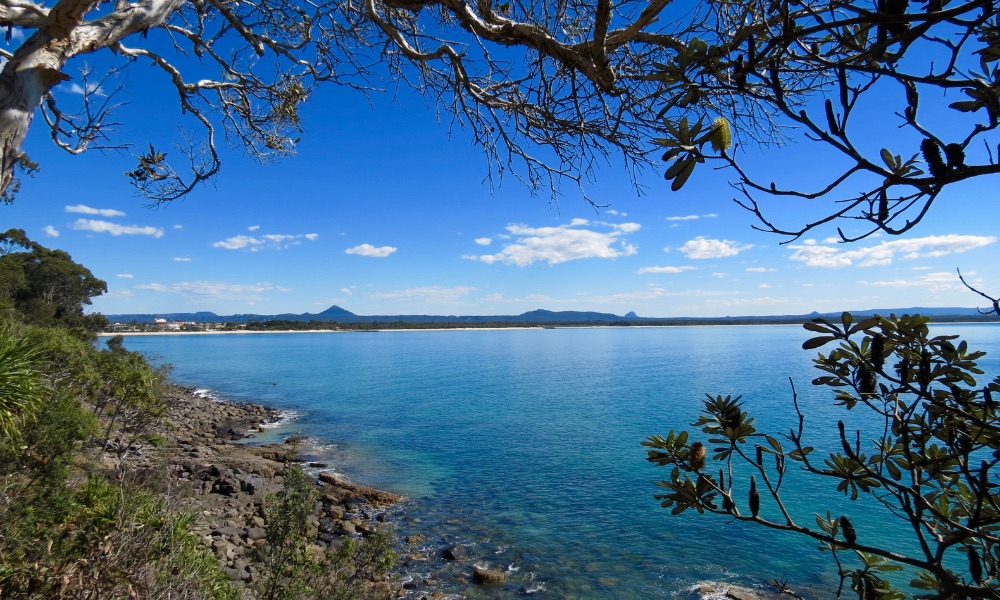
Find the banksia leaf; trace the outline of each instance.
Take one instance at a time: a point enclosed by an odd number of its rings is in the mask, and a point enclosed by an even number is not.
[[[720,153],[729,149],[732,145],[732,136],[731,127],[728,120],[724,116],[719,116],[714,120],[713,127],[713,133],[711,139],[711,143],[713,150]]]
[[[689,160],[679,174],[674,179],[671,185],[671,191],[677,191],[681,189],[693,171],[695,166],[695,160]]]
[[[845,540],[852,545],[856,543],[857,536],[854,528],[849,519],[845,516],[840,516],[840,524]]]
[[[940,149],[936,141],[926,137],[920,144],[920,148],[931,175],[935,177],[942,177],[947,174],[948,169],[942,157]]]
[[[749,499],[749,507],[753,517],[758,517],[760,506],[760,497],[756,485],[755,476],[751,476],[750,482]]]

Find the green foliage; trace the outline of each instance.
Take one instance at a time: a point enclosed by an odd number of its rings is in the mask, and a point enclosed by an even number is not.
[[[705,163],[707,156],[702,152],[708,144],[716,153],[723,154],[731,145],[731,132],[728,120],[720,116],[715,119],[711,125],[706,128],[702,119],[690,125],[686,116],[675,122],[669,119],[664,119],[664,127],[671,136],[656,140],[657,145],[668,148],[661,159],[672,163],[665,172],[664,177],[668,181],[672,180],[671,187],[672,191],[680,190],[693,172],[696,164]]]
[[[35,368],[37,353],[24,338],[17,337],[8,325],[0,324],[0,449],[9,444],[18,444],[21,437],[21,430],[24,423],[33,419],[47,391],[42,384],[40,374]]]
[[[313,597],[334,600],[378,599],[392,597],[371,583],[384,580],[396,561],[389,534],[384,531],[376,531],[364,540],[346,539],[341,547],[324,552],[315,547],[310,547],[310,526],[317,494],[310,478],[299,467],[285,467],[283,490],[268,498],[266,509],[266,545],[256,550],[255,557],[262,576],[257,588],[257,597],[262,600],[287,600]]]
[[[905,590],[894,589],[885,574],[905,569],[911,574],[910,586],[932,598],[998,597],[1000,590],[997,574],[1000,562],[1000,483],[992,471],[1000,461],[1000,413],[993,396],[1000,393],[1000,377],[982,386],[975,378],[983,373],[976,363],[985,353],[972,351],[955,336],[929,336],[928,319],[917,316],[874,317],[857,322],[846,312],[838,325],[819,318],[804,327],[817,335],[803,343],[805,350],[835,345],[813,361],[821,374],[811,383],[833,390],[836,403],[847,411],[863,411],[863,428],[850,433],[842,420],[838,424],[840,449],[815,460],[813,448],[805,444],[804,419],[793,387],[792,398],[799,424],[786,435],[774,436],[759,432],[737,398],[708,396],[701,416],[695,423],[714,445],[712,460],[721,464],[717,476],[692,456],[702,445],[686,432],[650,437],[645,442],[651,464],[672,467],[669,479],[657,483],[668,492],[655,496],[676,515],[690,508],[812,537],[834,557],[841,581],[840,596],[846,584],[861,598],[903,598]],[[808,475],[827,482],[852,501],[868,496],[885,510],[885,528],[895,518],[903,530],[912,531],[914,552],[882,546],[878,539],[860,539],[848,516],[816,516],[816,529],[798,523],[786,509],[781,490],[788,459]],[[750,492],[745,503],[734,496],[734,466],[738,463],[751,470]],[[768,517],[761,514],[761,496],[770,500]]]
[[[101,476],[91,476],[67,502],[59,518],[32,532],[24,531],[15,539],[5,538],[0,547],[0,589],[3,595],[40,598],[63,597],[144,597],[211,598],[221,600],[234,600],[240,596],[223,575],[215,557],[198,543],[191,531],[193,519],[189,514],[168,512],[162,498],[136,487],[114,483]]]
[[[83,306],[91,304],[91,299],[107,291],[106,283],[93,275],[88,269],[73,261],[69,254],[61,250],[51,250],[27,238],[23,230],[12,229],[0,234],[0,317],[4,312],[22,322],[47,327],[54,326],[65,327],[85,339],[92,339],[94,334],[108,324],[102,315],[83,315]]]

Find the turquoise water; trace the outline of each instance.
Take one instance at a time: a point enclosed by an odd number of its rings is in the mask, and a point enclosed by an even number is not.
[[[295,428],[332,444],[333,466],[351,479],[408,495],[396,518],[397,534],[423,533],[428,540],[418,551],[431,556],[447,544],[464,543],[473,562],[508,571],[508,583],[500,589],[476,589],[451,577],[467,574],[468,567],[431,560],[404,560],[406,576],[436,578],[447,595],[474,597],[515,597],[530,591],[544,598],[686,598],[695,583],[708,580],[754,585],[776,578],[823,596],[835,585],[833,563],[808,540],[708,516],[670,516],[653,498],[655,481],[668,473],[645,462],[641,441],[648,435],[688,427],[696,419],[705,393],[742,395],[760,430],[781,433],[795,425],[789,378],[793,380],[807,417],[807,436],[818,449],[835,443],[836,421],[844,417],[826,392],[811,387],[813,352],[799,348],[809,333],[796,326],[708,327],[556,329],[128,337],[125,345],[171,363],[177,383],[208,388],[225,399],[257,402],[302,413]],[[791,469],[785,496],[804,525],[814,525],[811,514],[828,510],[854,515],[859,535],[886,541],[895,533],[868,513],[869,507],[846,503],[830,489],[801,482]],[[949,325],[938,330],[961,334],[973,347],[991,352],[981,364],[990,373],[1000,373],[1000,325]]]

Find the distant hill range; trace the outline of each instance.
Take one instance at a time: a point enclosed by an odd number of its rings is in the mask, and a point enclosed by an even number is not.
[[[558,324],[615,324],[619,325],[664,324],[740,324],[803,323],[815,318],[839,319],[841,313],[813,313],[801,315],[695,317],[645,318],[630,312],[623,316],[598,312],[533,310],[519,315],[449,316],[435,315],[357,315],[338,306],[333,306],[319,313],[263,315],[257,314],[218,315],[213,312],[104,315],[113,323],[151,323],[160,317],[169,321],[205,323],[239,323],[275,321],[308,322],[312,321],[346,323],[439,323],[481,325],[491,323]],[[996,320],[996,315],[981,315],[976,308],[952,307],[913,307],[911,308],[877,309],[850,311],[854,316],[918,314],[931,317],[936,321],[973,321]]]

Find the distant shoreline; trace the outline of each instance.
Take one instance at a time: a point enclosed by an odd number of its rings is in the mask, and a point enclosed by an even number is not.
[[[762,323],[697,323],[633,325],[611,325],[597,324],[559,325],[551,326],[533,325],[502,327],[418,327],[371,329],[313,329],[291,330],[224,330],[202,331],[154,331],[132,332],[99,332],[98,337],[111,337],[119,335],[124,337],[157,336],[243,335],[272,334],[293,334],[297,333],[316,334],[330,333],[335,334],[442,331],[494,331],[517,330],[568,329],[648,329],[698,327],[735,327],[790,326],[801,327],[803,323],[773,322]],[[931,325],[963,325],[967,324],[978,325],[993,325],[1000,324],[1000,320],[949,320],[935,321],[931,319]]]

